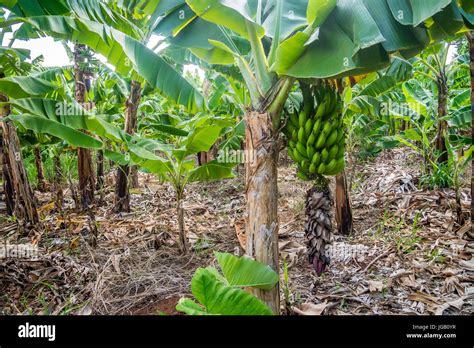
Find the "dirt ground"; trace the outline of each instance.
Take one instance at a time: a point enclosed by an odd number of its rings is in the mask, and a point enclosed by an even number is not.
[[[239,239],[243,240],[245,203],[243,177],[225,181],[192,184],[187,189],[185,223],[193,252],[184,256],[177,248],[177,226],[174,195],[170,185],[160,183],[152,176],[140,174],[140,188],[132,191],[132,214],[115,214],[110,211],[113,198],[113,177],[109,178],[103,204],[96,209],[95,222],[89,216],[74,214],[70,198],[63,218],[55,212],[50,194],[35,192],[41,203],[42,226],[29,236],[20,238],[12,221],[6,220],[0,225],[0,243],[27,244],[38,247],[40,254],[36,261],[27,261],[14,258],[0,259],[0,314],[178,314],[174,307],[181,296],[190,296],[190,280],[196,268],[214,264],[213,251],[223,251],[244,254]],[[463,210],[468,222],[461,227],[455,223],[454,190],[421,191],[416,188],[419,178],[418,157],[405,149],[386,151],[374,161],[357,165],[354,171],[348,168],[349,182],[353,171],[351,195],[354,219],[354,233],[349,237],[338,235],[334,227],[331,262],[328,272],[318,277],[306,261],[304,233],[304,206],[305,194],[311,184],[297,179],[292,165],[283,158],[279,170],[280,261],[288,268],[289,281],[280,283],[283,314],[472,314],[474,310],[474,245],[469,213],[471,200],[468,182],[462,193]],[[89,247],[90,230],[95,224],[99,232],[97,248]]]

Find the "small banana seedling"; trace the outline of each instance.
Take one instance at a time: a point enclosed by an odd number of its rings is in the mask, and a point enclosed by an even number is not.
[[[129,160],[134,164],[138,165],[143,170],[156,174],[162,180],[171,183],[175,191],[176,197],[176,205],[179,233],[179,245],[182,252],[187,252],[188,246],[185,230],[184,213],[185,188],[190,183],[200,181],[208,181],[234,177],[232,170],[236,163],[224,163],[214,160],[200,166],[197,165],[195,154],[208,151],[219,138],[223,128],[220,124],[212,123],[212,118],[208,118],[206,122],[202,122],[190,131],[181,131],[173,144],[167,144],[149,139],[134,137],[126,144],[130,155]]]
[[[285,305],[285,309],[287,313],[291,313],[291,290],[289,286],[289,278],[288,265],[286,261],[284,261],[283,276],[283,290]]]

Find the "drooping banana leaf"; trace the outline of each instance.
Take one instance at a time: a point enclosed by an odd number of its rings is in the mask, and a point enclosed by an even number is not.
[[[187,108],[192,112],[204,106],[203,98],[194,86],[184,78],[169,64],[165,60],[139,41],[114,27],[116,22],[105,24],[85,18],[75,18],[68,15],[44,15],[41,11],[35,12],[31,9],[32,16],[23,18],[15,18],[16,22],[21,21],[25,22],[15,33],[15,38],[26,39],[37,37],[39,33],[45,33],[56,38],[78,42],[86,45],[95,51],[104,55],[109,63],[115,66],[117,72],[125,76],[135,71],[141,76],[153,87],[158,89],[173,100]],[[73,1],[79,7],[78,11],[84,16],[85,7]],[[96,10],[93,14],[87,12],[87,17],[92,18],[99,15]],[[19,0],[17,5],[23,4],[27,6],[29,0]],[[100,17],[105,21],[112,19]],[[119,22],[118,27],[122,27]]]

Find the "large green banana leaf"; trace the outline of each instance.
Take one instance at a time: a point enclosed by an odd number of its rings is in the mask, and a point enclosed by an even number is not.
[[[222,179],[231,178],[235,177],[231,169],[236,165],[232,163],[220,163],[215,160],[207,163],[203,165],[199,166],[192,170],[190,172],[188,180],[190,182],[198,182],[216,180]]]
[[[42,12],[35,13],[33,8],[27,13],[32,13],[36,16],[13,19],[17,22],[21,20],[25,22],[15,34],[15,38],[26,39],[38,36],[38,31],[57,38],[81,43],[86,45],[95,51],[105,56],[108,62],[115,67],[117,72],[123,75],[128,75],[134,70],[141,76],[153,87],[158,89],[171,99],[184,106],[192,113],[204,106],[203,98],[194,86],[177,72],[171,65],[141,42],[114,27],[117,21],[107,24],[87,19],[91,18],[102,21],[112,21],[114,17],[104,17],[104,13],[98,10],[92,13],[86,12],[87,7],[76,1],[70,0],[70,7],[76,10],[83,17],[74,18],[69,15],[38,15]],[[28,8],[30,0],[19,0],[16,6],[22,5]],[[123,22],[118,22],[118,28],[124,27]]]
[[[243,287],[254,287],[268,290],[274,287],[279,282],[279,277],[277,273],[268,266],[254,260],[248,257],[238,257],[232,254],[215,252],[215,256],[229,285]]]
[[[74,101],[61,101],[44,98],[32,98],[12,99],[9,103],[22,112],[30,114],[44,119],[49,125],[52,122],[58,123],[63,127],[68,127],[74,130],[78,130],[85,129],[98,136],[103,137],[116,142],[128,142],[132,137],[117,127],[105,121],[101,116],[97,116],[85,110],[81,105]],[[49,133],[52,135],[58,135]],[[68,141],[67,139],[62,139]],[[76,146],[75,144],[70,144]]]
[[[55,1],[47,0],[21,1],[15,0],[0,0],[0,5],[3,5],[7,7],[14,13],[18,16],[23,17],[43,15],[58,14],[65,14],[70,11],[70,7],[67,0],[53,0]]]
[[[12,114],[8,118],[20,124],[25,128],[41,134],[49,134],[64,140],[71,145],[84,148],[94,148],[99,149],[103,147],[103,143],[95,138],[80,131],[52,120],[40,116],[25,114],[20,115]]]
[[[392,63],[382,75],[367,85],[358,95],[378,96],[388,91],[396,86],[400,83],[407,80],[412,76],[412,72],[413,68],[411,63],[405,60],[398,57],[394,57]]]
[[[28,76],[11,76],[0,79],[0,92],[12,98],[22,98],[32,96],[45,96],[54,92],[62,88],[48,81],[36,77]]]
[[[205,311],[210,314],[231,315],[271,315],[272,313],[270,309],[258,299],[247,292],[239,288],[231,287],[227,286],[217,278],[215,270],[200,268],[195,273],[191,282],[191,289],[194,296],[205,308]]]
[[[215,50],[215,48],[205,48],[206,34],[211,33],[207,38],[225,43],[213,35],[223,27],[245,38],[249,37],[244,31],[245,26],[252,25],[256,28],[258,35],[262,35],[260,28],[264,28],[266,37],[272,38],[277,31],[281,42],[278,46],[276,60],[271,68],[279,74],[301,78],[330,78],[362,74],[380,69],[390,64],[390,55],[399,53],[406,58],[412,57],[434,41],[454,36],[466,29],[465,24],[471,20],[470,15],[453,0],[369,0],[285,1],[282,9],[277,6],[275,1],[263,2],[267,5],[260,13],[256,1],[196,0],[186,0],[186,4],[192,9],[197,16],[207,22],[209,29],[213,24],[216,29],[199,32],[196,45],[192,40],[194,32],[184,30],[198,21],[194,18],[186,23],[180,23],[179,30],[172,31],[174,36],[171,40],[191,49],[199,48],[200,59],[209,59],[216,64],[220,56],[210,52],[206,55],[203,50]],[[311,25],[318,27],[315,31],[308,30],[300,31]],[[228,64],[228,57],[223,54],[221,64]],[[228,21],[222,20],[228,12],[232,14]],[[278,20],[278,10],[284,15]]]

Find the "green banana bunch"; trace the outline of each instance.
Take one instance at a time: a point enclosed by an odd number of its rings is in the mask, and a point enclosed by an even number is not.
[[[337,93],[329,86],[325,84],[317,87],[314,91],[314,97],[308,101],[313,103],[317,106],[309,108],[307,107],[298,114],[296,113],[289,115],[286,126],[283,130],[288,139],[288,156],[298,164],[298,171],[297,176],[304,180],[311,180],[317,175],[335,175],[339,173],[344,169],[345,163],[344,158],[345,138],[341,112],[342,106],[342,102]],[[307,110],[312,110],[309,115]]]

